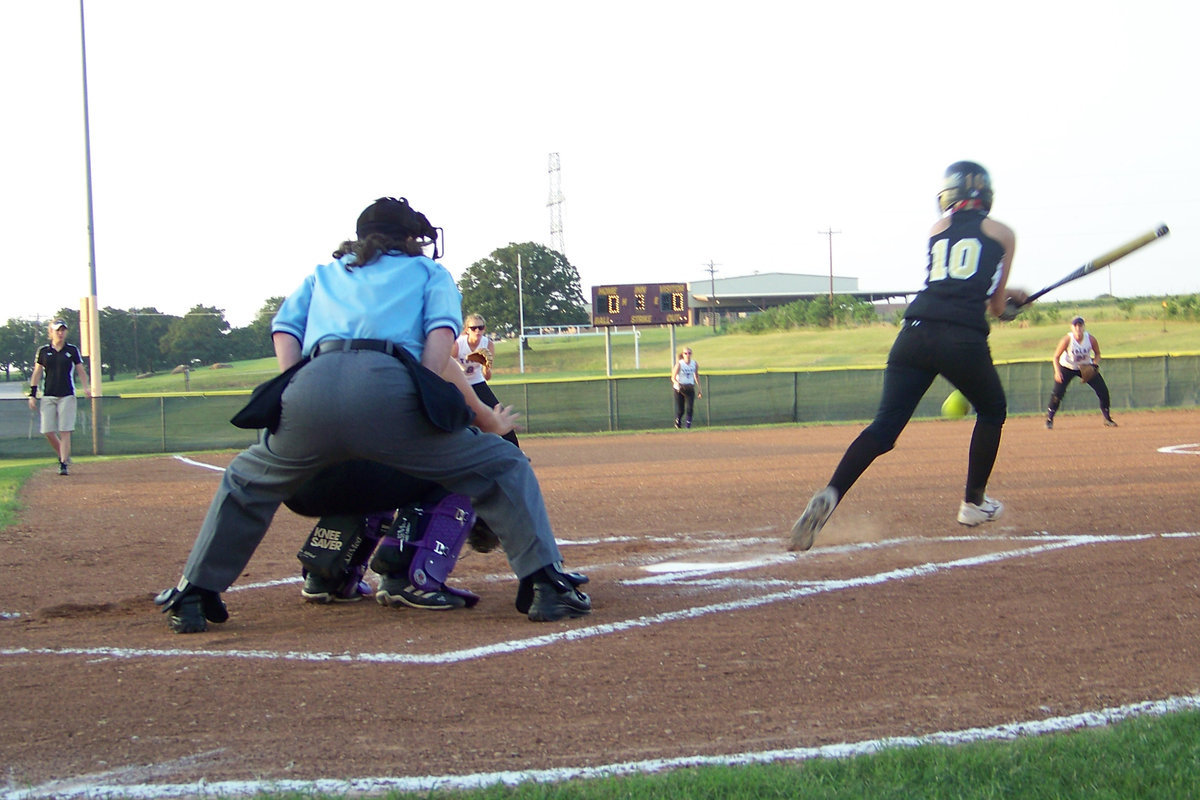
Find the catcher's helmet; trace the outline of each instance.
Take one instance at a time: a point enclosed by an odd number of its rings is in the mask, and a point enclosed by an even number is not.
[[[406,198],[402,197],[398,198],[385,197],[378,199],[364,210],[358,218],[356,225],[356,236],[361,240],[373,233],[378,233],[402,240],[411,237],[423,245],[434,244],[434,259],[441,257],[437,244],[441,229],[431,225],[425,215],[411,208]]]
[[[985,212],[991,209],[993,192],[989,174],[986,169],[977,163],[969,161],[960,161],[952,164],[946,169],[943,187],[938,196],[938,207],[943,212],[948,210],[961,201],[977,200]]]

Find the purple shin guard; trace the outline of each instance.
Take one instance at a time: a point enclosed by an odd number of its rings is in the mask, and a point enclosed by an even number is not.
[[[467,606],[474,606],[480,598],[474,593],[445,584],[455,566],[462,548],[475,521],[475,513],[467,497],[450,493],[432,506],[415,506],[402,510],[392,533],[383,536],[371,564],[372,570],[393,577],[404,576],[415,589],[427,592],[440,591],[465,599]]]

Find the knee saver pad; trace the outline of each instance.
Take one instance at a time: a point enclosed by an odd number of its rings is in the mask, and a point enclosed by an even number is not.
[[[426,506],[413,505],[402,510],[391,535],[384,536],[370,567],[380,574],[393,575],[406,573],[411,585],[429,591],[442,589],[446,580],[455,567],[458,557],[475,522],[476,516],[467,496],[450,493],[436,503]]]
[[[361,578],[367,563],[386,529],[396,516],[394,510],[366,515],[328,515],[320,518],[297,555],[305,570],[327,580],[335,580],[342,584],[356,583]]]

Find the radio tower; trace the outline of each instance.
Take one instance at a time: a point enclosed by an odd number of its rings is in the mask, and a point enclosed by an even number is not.
[[[565,256],[565,248],[563,218],[563,205],[564,199],[561,188],[561,170],[559,153],[549,153],[549,197],[547,205],[550,210],[550,248]]]

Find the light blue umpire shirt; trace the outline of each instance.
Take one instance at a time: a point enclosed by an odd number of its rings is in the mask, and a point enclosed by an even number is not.
[[[302,354],[307,356],[322,339],[378,339],[400,344],[420,361],[427,335],[438,328],[449,328],[457,335],[462,328],[462,297],[450,273],[438,263],[426,257],[391,253],[382,256],[365,267],[351,267],[353,255],[317,267],[281,305],[272,323],[272,332],[286,332],[302,342]]]

